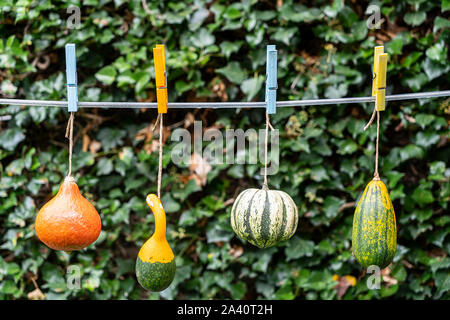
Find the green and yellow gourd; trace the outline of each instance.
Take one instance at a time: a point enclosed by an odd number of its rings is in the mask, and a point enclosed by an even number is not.
[[[372,265],[376,265],[382,268],[387,267],[393,259],[396,251],[397,241],[397,236],[395,212],[386,187],[377,175],[366,187],[357,204],[353,220],[352,241],[352,248],[354,256],[361,265],[366,268]]]
[[[153,234],[144,244],[139,251],[136,263],[136,276],[141,286],[150,291],[161,291],[167,288],[173,280],[175,274],[176,266],[173,253],[166,238],[166,218],[164,209],[160,200],[156,195],[152,194],[147,196],[146,201],[155,216],[155,230]]]
[[[241,238],[260,248],[266,248],[288,239],[294,234],[297,228],[298,220],[298,215],[297,206],[289,195],[283,191],[269,190],[265,184],[262,189],[251,188],[245,190],[239,194],[234,203],[231,212],[231,225],[235,233]]]

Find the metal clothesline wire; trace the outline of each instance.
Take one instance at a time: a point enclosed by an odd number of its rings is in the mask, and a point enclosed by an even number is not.
[[[266,102],[173,102],[169,102],[167,106],[174,109],[197,108],[210,108],[214,109],[237,108],[266,108]],[[342,104],[374,102],[376,97],[369,97],[355,97],[331,99],[300,100],[280,101],[276,103],[277,107],[289,107],[304,106]],[[157,108],[157,102],[139,102],[86,102],[78,101],[78,107],[83,108]],[[0,99],[0,105],[40,106],[67,107],[68,101],[36,100],[8,99]],[[427,92],[389,95],[385,97],[387,101],[393,101],[419,99],[425,99],[450,96],[450,90],[444,91]]]

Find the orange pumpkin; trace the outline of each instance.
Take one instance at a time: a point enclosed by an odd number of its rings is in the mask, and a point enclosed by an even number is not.
[[[101,220],[99,214],[91,203],[85,198],[81,194],[77,185],[72,177],[66,177],[55,197],[54,197],[41,208],[36,218],[35,224],[35,228],[38,238],[49,247],[56,250],[63,250],[67,252],[82,249],[96,241],[101,231]]]

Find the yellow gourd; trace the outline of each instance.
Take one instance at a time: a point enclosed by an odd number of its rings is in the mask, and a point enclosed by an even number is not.
[[[136,263],[136,276],[141,286],[150,291],[161,291],[167,288],[173,280],[175,274],[176,266],[172,250],[166,238],[166,217],[164,209],[160,200],[155,194],[149,194],[145,200],[155,216],[155,230],[152,236],[144,243],[139,252]]]

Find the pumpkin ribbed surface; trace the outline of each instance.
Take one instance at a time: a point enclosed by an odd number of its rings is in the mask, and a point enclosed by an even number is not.
[[[233,205],[231,212],[231,225],[235,233],[241,238],[260,248],[266,248],[274,245],[281,241],[289,239],[296,232],[298,221],[298,214],[296,205],[290,196],[286,193],[282,191],[259,189],[252,188],[245,190],[239,194]]]
[[[380,180],[374,178],[366,187],[358,202],[355,212],[353,221],[352,240],[352,248],[354,256],[361,265],[366,268],[372,265],[376,265],[383,269],[390,264],[396,252],[397,238],[396,222],[394,209],[385,184]]]

